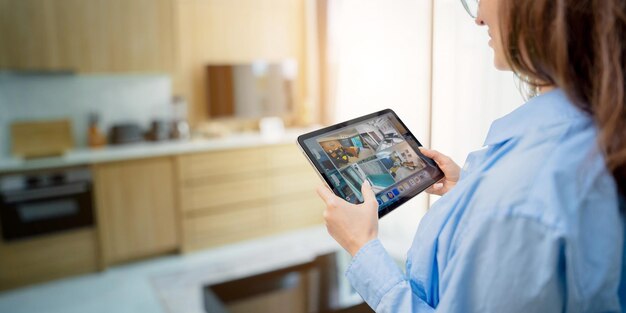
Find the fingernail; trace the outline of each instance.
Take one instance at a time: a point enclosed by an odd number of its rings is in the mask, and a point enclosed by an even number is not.
[[[436,183],[435,185],[434,183],[434,188],[437,189],[439,189],[443,187],[443,184],[441,183]]]

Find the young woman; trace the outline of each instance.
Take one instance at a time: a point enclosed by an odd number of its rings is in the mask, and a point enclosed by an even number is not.
[[[462,171],[451,159],[438,152],[424,149],[423,153],[435,159],[446,175],[445,179],[432,187],[429,192],[444,195],[432,207],[421,222],[407,256],[406,275],[397,267],[377,238],[377,202],[368,183],[361,186],[365,201],[360,205],[348,204],[323,186],[317,190],[327,206],[324,215],[329,233],[354,257],[346,275],[355,289],[378,312],[626,312],[626,276],[624,272],[624,208],[620,209],[619,199],[626,189],[626,0],[480,0],[461,0],[479,26],[486,26],[491,37],[489,44],[495,52],[495,67],[513,71],[531,88],[534,97],[524,105],[493,123],[485,141],[486,148],[470,154]]]

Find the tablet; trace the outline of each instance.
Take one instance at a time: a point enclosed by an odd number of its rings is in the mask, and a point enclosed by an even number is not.
[[[379,205],[378,210],[379,218],[389,213],[445,176],[433,160],[420,153],[419,148],[421,144],[392,110],[384,110],[298,136],[298,145],[323,180],[336,195],[351,203],[362,203],[361,185],[365,180],[369,181],[375,193]]]

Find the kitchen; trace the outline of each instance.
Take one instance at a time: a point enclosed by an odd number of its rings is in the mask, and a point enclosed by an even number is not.
[[[372,312],[342,276],[351,258],[326,232],[322,215],[324,205],[314,192],[321,181],[294,143],[299,134],[380,108],[394,107],[421,138],[442,139],[429,135],[442,125],[430,117],[431,103],[431,55],[437,47],[431,46],[433,2],[403,0],[389,9],[386,19],[364,31],[356,28],[383,6],[380,2],[358,20],[350,18],[334,0],[138,0],[88,1],[0,0],[0,211],[0,312]],[[416,224],[429,206],[429,198],[423,194],[407,204],[403,211],[381,220],[381,235],[398,264],[402,263]],[[355,68],[372,70],[371,82],[343,76]],[[398,58],[382,57],[379,49],[386,44],[397,48]],[[334,48],[341,35],[359,39],[343,49]],[[400,37],[390,38],[374,30],[382,24]],[[449,142],[460,154],[469,144]],[[381,78],[399,74],[397,83]],[[357,37],[363,32],[371,34],[370,38]]]

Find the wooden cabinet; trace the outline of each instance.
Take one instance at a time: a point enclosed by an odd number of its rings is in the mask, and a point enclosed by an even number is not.
[[[174,77],[174,90],[183,94],[191,104],[190,111],[191,122],[202,121],[207,117],[207,91],[205,77],[207,64],[243,63],[258,60],[278,60],[289,58],[297,60],[299,65],[296,86],[295,113],[299,110],[308,94],[307,68],[305,1],[298,0],[175,0],[174,5],[176,30],[174,34],[177,43],[176,58],[177,71]]]
[[[315,225],[323,223],[322,214],[323,204],[313,191],[321,182],[295,144],[242,148],[95,164],[91,167],[93,172],[96,222],[95,226],[8,243],[0,241],[0,290],[93,271],[113,264],[180,250],[191,251]]]
[[[97,220],[101,242],[102,257],[104,265],[177,250],[178,246],[178,228],[175,196],[173,163],[170,157],[148,159],[99,164],[94,166]]]
[[[280,232],[322,223],[323,204],[315,194],[315,187],[321,182],[294,143],[290,145],[277,145],[184,155],[177,157],[179,195],[183,234],[182,251],[189,251]]]
[[[115,73],[134,72],[165,73],[171,75],[173,92],[184,96],[190,104],[190,121],[194,123],[207,119],[205,69],[206,64],[250,62],[259,59],[276,60],[287,58],[296,59],[300,65],[296,85],[297,98],[295,112],[301,112],[303,103],[309,92],[307,57],[307,35],[305,16],[305,1],[300,0],[44,0],[0,0],[0,68],[24,70],[71,70],[81,73]]]
[[[172,72],[174,64],[174,50],[172,0],[69,0],[59,1],[37,0],[0,0],[0,63],[0,67],[14,69],[52,69],[74,70],[80,72],[125,72],[148,71]]]
[[[6,242],[0,241],[0,290],[19,287],[28,284],[36,283],[59,278],[91,272],[97,270],[97,247],[94,228],[84,228],[56,234],[52,234],[25,240],[12,242]]]

